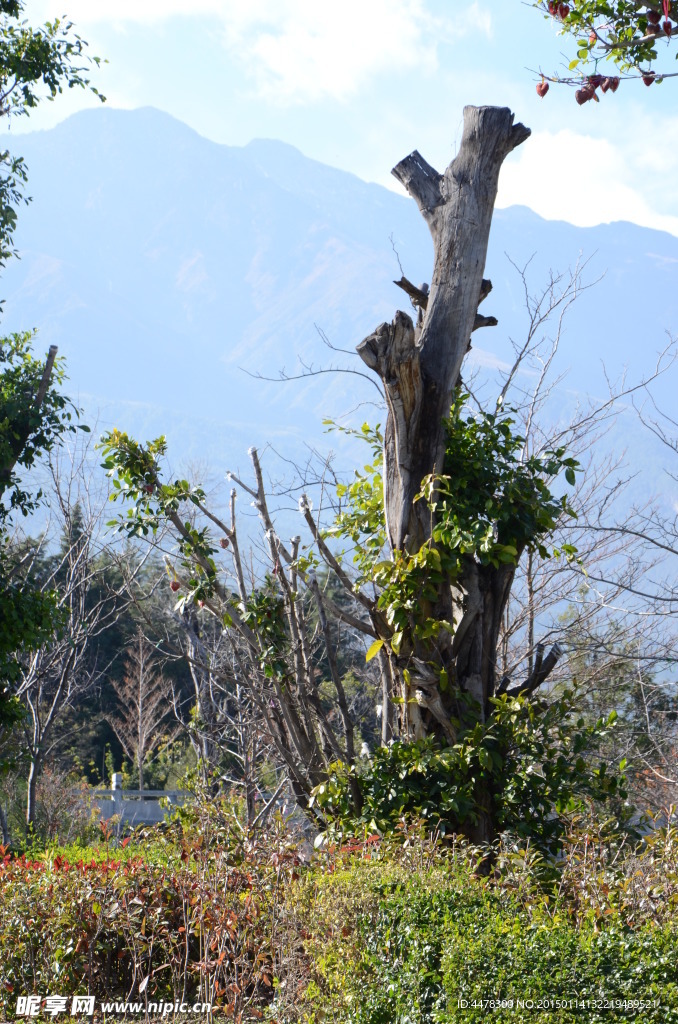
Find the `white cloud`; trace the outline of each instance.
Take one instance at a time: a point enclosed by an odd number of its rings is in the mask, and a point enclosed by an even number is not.
[[[310,0],[192,0],[190,7],[182,0],[68,0],[68,15],[81,29],[104,23],[123,28],[127,23],[150,24],[180,17],[192,19],[210,17],[221,24],[225,47],[232,59],[236,59],[262,96],[283,103],[319,100],[329,97],[342,100],[357,94],[373,76],[386,72],[396,75],[415,69],[428,76],[437,70],[437,50],[439,43],[448,43],[471,33],[490,35],[491,17],[476,0],[451,16],[437,17],[430,13],[427,0],[345,0],[334,4]],[[49,8],[47,0],[29,0],[26,14],[35,19],[45,16]]]
[[[590,226],[613,221],[626,220],[678,235],[678,216],[671,212],[671,208],[656,209],[653,201],[656,197],[645,187],[647,150],[637,146],[637,154],[626,142],[626,137],[616,141],[588,136],[565,129],[554,133],[538,132],[506,162],[502,170],[497,205],[502,207],[514,204],[527,205],[544,218],[565,220],[579,226]]]
[[[262,21],[258,27],[250,23],[241,28],[240,35],[229,26],[227,36],[232,49],[241,48],[253,59],[256,79],[262,93],[284,101],[331,97],[343,99],[358,92],[368,79],[382,71],[408,71],[419,66],[433,70],[436,66],[435,42],[426,36],[419,3],[408,2],[393,5],[389,0],[375,0],[370,4],[355,0],[346,0],[340,5],[319,4],[310,0],[286,4],[287,10],[281,18],[277,8],[275,23]]]

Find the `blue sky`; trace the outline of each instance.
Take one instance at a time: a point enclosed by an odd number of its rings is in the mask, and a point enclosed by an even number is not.
[[[455,153],[465,103],[507,105],[534,131],[531,139],[509,158],[502,173],[498,206],[522,203],[544,216],[586,225],[623,219],[678,234],[678,191],[671,187],[678,165],[677,79],[647,88],[637,81],[623,83],[617,93],[579,107],[570,88],[553,86],[544,101],[536,95],[534,70],[554,71],[573,55],[573,40],[559,36],[556,23],[519,0],[446,0],[346,0],[331,4],[316,0],[160,0],[26,0],[25,14],[33,23],[65,13],[95,52],[109,62],[93,79],[113,107],[156,106],[218,142],[239,146],[257,137],[276,138],[295,145],[308,156],[396,189],[389,169],[415,147],[441,170]],[[12,125],[15,132],[49,127],[95,100],[77,90]]]

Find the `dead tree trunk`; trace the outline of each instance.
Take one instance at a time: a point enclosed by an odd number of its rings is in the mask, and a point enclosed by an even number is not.
[[[531,134],[507,108],[467,107],[464,111],[464,128],[460,151],[442,175],[433,169],[415,150],[392,171],[416,201],[430,229],[434,244],[434,266],[430,291],[414,288],[404,279],[398,283],[421,309],[416,327],[409,315],[399,311],[391,324],[383,324],[357,347],[362,360],[381,377],[389,405],[384,448],[385,511],[387,534],[392,550],[415,553],[432,538],[431,506],[415,499],[426,476],[442,472],[446,452],[445,423],[474,328],[496,324],[496,320],[478,315],[478,307],[492,287],[483,275],[500,168],[507,155]],[[436,733],[444,743],[455,740],[450,717],[460,718],[455,694],[464,693],[475,698],[478,719],[484,721],[497,688],[496,671],[497,646],[503,614],[513,578],[514,566],[483,566],[470,557],[465,560],[461,578],[442,581],[429,613],[437,619],[456,623],[454,635],[434,642],[415,639],[394,658],[393,695],[401,698],[400,738],[413,739]],[[482,840],[492,839],[491,794],[477,794],[482,811],[472,838]],[[440,692],[438,668],[446,669],[454,685]]]
[[[443,420],[449,413],[452,392],[459,380],[462,361],[470,346],[471,334],[475,327],[479,302],[488,294],[491,285],[483,287],[483,274],[500,168],[507,155],[529,137],[530,130],[514,122],[509,108],[464,108],[464,128],[460,152],[441,176],[416,151],[399,163],[392,172],[415,199],[435,242],[433,275],[421,330],[416,330],[409,315],[399,311],[391,325],[383,324],[357,347],[361,358],[382,377],[389,408],[385,455],[385,504],[388,533],[392,548],[416,550],[431,534],[424,507],[412,504],[425,475],[441,470],[445,449]]]

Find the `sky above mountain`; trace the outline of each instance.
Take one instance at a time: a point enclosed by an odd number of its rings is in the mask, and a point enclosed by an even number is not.
[[[26,0],[25,14],[33,23],[65,13],[96,54],[109,61],[93,78],[111,106],[127,108],[149,105],[168,112],[213,141],[240,146],[257,137],[277,138],[295,145],[308,156],[396,189],[389,169],[415,147],[441,170],[454,154],[460,136],[464,104],[508,104],[533,131],[533,137],[508,160],[502,173],[498,206],[526,205],[542,216],[584,226],[621,220],[678,234],[678,192],[668,187],[678,168],[678,115],[675,102],[676,79],[648,90],[638,82],[625,82],[616,95],[608,93],[600,104],[575,105],[572,89],[553,87],[545,101],[535,95],[536,71],[556,71],[571,54],[571,43],[558,35],[556,24],[520,0],[487,3],[440,0],[345,0],[339,5],[310,0],[196,0],[68,0]],[[11,126],[14,132],[50,127],[76,110],[99,102],[85,92],[76,89]]]

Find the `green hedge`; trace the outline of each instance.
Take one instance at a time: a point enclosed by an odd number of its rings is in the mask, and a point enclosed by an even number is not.
[[[304,880],[297,911],[310,930],[305,945],[313,977],[296,1017],[290,1012],[289,1020],[350,1022],[356,1024],[441,1024],[529,1020],[559,1024],[620,1021],[678,1023],[678,922],[630,928],[614,909],[595,920],[572,921],[565,910],[543,896],[527,901],[499,886],[477,878],[458,864],[413,871],[403,864],[362,863]]]

